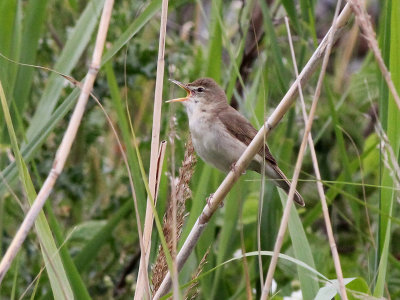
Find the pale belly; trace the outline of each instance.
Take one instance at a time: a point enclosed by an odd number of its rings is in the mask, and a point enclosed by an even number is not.
[[[202,110],[192,111],[196,106],[188,108],[189,124],[194,148],[198,156],[207,163],[224,172],[229,172],[243,153],[247,147],[244,143],[232,136],[221,122],[215,117],[209,115]],[[272,164],[264,159],[264,155],[256,154],[247,169],[255,171],[259,173],[264,173],[267,177],[271,178],[273,183],[282,188],[287,193],[290,187],[289,182],[277,166]],[[303,204],[301,197],[296,191],[297,202]]]
[[[241,142],[233,138],[228,132],[224,130],[223,124],[215,122],[207,122],[201,117],[190,121],[189,125],[192,137],[193,145],[196,152],[202,160],[211,165],[224,172],[229,172],[234,163],[238,160],[246,148],[246,146]],[[258,154],[255,159],[251,164],[250,169],[257,168],[259,172],[260,160],[261,158]]]

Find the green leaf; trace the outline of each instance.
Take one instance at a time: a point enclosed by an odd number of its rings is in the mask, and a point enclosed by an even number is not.
[[[77,268],[81,272],[86,269],[89,265],[96,257],[101,247],[108,243],[112,235],[112,233],[115,228],[121,221],[126,215],[132,211],[133,207],[131,200],[128,200],[119,208],[107,222],[90,240],[74,259],[75,264]]]
[[[109,61],[121,48],[128,43],[130,39],[132,39],[145,24],[160,10],[162,1],[160,0],[153,0],[146,8],[126,30],[121,35],[118,40],[114,42],[112,46],[103,56],[102,61],[102,65]]]
[[[28,162],[32,159],[34,155],[46,140],[49,134],[53,131],[55,127],[58,123],[68,112],[72,107],[74,103],[73,101],[75,100],[79,93],[79,89],[77,87],[63,102],[57,109],[40,131],[33,137],[32,141],[22,147],[21,153],[25,161]],[[12,183],[16,178],[18,174],[16,163],[12,162],[3,170],[3,174],[5,181],[0,181],[0,192],[2,195],[7,188],[5,182]]]
[[[367,283],[364,278],[358,277],[346,285],[346,286],[348,297],[349,300],[356,300],[360,299],[360,293],[362,295],[361,296],[365,296],[370,295],[370,292],[369,287]]]
[[[44,23],[46,19],[46,7],[48,3],[48,0],[30,0],[26,8],[27,15],[24,20],[24,29],[22,34],[21,47],[21,52],[18,61],[25,64],[34,64],[36,59],[38,46],[39,46],[40,35],[44,26]],[[20,114],[23,114],[31,87],[34,72],[34,68],[30,67],[18,66],[18,73],[16,81],[18,87],[14,89],[14,98],[16,106],[18,109]]]
[[[221,231],[218,245],[218,249],[216,257],[216,263],[218,264],[222,263],[227,256],[233,254],[234,249],[232,248],[233,244],[232,237],[232,232],[235,232],[235,228],[238,222],[239,204],[242,198],[242,196],[246,191],[238,183],[231,191],[225,200],[224,208],[223,225]],[[217,269],[213,282],[211,299],[215,299],[216,295],[217,295],[220,288],[221,282],[222,269]]]
[[[293,206],[290,211],[290,215],[288,227],[296,259],[300,260],[307,264],[313,268],[315,268],[315,266],[311,248],[306,236],[303,226],[296,209]],[[317,293],[319,288],[318,282],[314,280],[310,280],[309,275],[302,268],[298,268],[298,274],[300,282],[302,293],[304,299],[313,299]],[[278,189],[281,200],[283,207],[286,203],[287,195],[281,189]]]
[[[269,41],[271,49],[271,52],[275,66],[275,71],[276,71],[281,90],[283,91],[287,90],[288,84],[288,78],[289,78],[287,70],[284,66],[282,53],[279,47],[279,43],[276,35],[274,26],[273,26],[271,14],[266,2],[264,1],[260,1],[263,16],[264,26],[267,38],[265,42]]]
[[[339,289],[339,284],[338,280],[334,279],[336,280],[330,280],[330,282],[326,284],[326,286],[321,288],[315,298],[315,300],[322,300],[331,299],[335,297],[338,293]],[[346,285],[356,279],[357,278],[344,278],[344,284]]]
[[[107,224],[107,220],[89,220],[89,221],[79,224],[72,229],[71,233],[67,236],[71,237],[68,239],[71,241],[77,240],[82,241],[86,241],[91,239],[102,230],[103,227]]]
[[[76,65],[80,57],[87,46],[92,36],[97,24],[104,0],[100,0],[96,1],[89,1],[85,10],[80,17],[65,46],[53,69],[64,74],[69,74]],[[51,117],[58,101],[65,83],[65,79],[56,73],[52,73],[49,78],[42,96],[27,131],[27,137],[28,141],[32,141],[33,137],[40,131]]]
[[[210,28],[209,49],[206,76],[214,78],[217,82],[221,83],[221,77],[222,55],[222,35],[220,22],[218,22],[218,17],[221,13],[222,9],[222,0],[216,0],[211,2],[211,23]]]
[[[68,112],[72,107],[74,103],[73,101],[79,96],[79,88],[75,88],[56,110],[56,111],[45,118],[46,120],[40,128],[41,129],[35,129],[36,134],[32,133],[30,140],[27,144],[22,146],[21,152],[25,160],[29,162],[32,157],[45,141],[48,136],[54,129],[58,123]],[[157,11],[160,7],[161,0],[154,0],[143,12],[121,36],[114,44],[112,48],[103,56],[103,63],[110,59],[114,54],[132,38]],[[3,171],[3,175],[8,183],[12,183],[15,179],[17,175],[16,164],[11,162]],[[4,181],[0,181],[0,193],[2,194],[6,188]],[[84,19],[82,16],[80,20]],[[0,60],[1,65],[2,60]]]
[[[73,299],[73,293],[55,243],[53,239],[51,231],[43,212],[41,211],[35,223],[36,230],[39,238],[47,271],[55,299]],[[32,181],[25,163],[20,152],[17,140],[13,126],[7,103],[2,86],[0,81],[0,98],[13,150],[18,168],[20,179],[24,187],[25,192],[31,205],[37,196]]]
[[[286,11],[292,24],[293,24],[297,31],[299,31],[300,27],[299,25],[298,14],[296,10],[296,4],[294,0],[281,0],[282,3],[285,8]]]
[[[14,58],[12,51],[12,46],[14,38],[14,25],[18,22],[17,17],[18,5],[19,5],[18,1],[1,1],[0,4],[0,52],[4,55],[10,58]],[[10,63],[2,58],[0,60],[0,79],[2,83],[6,96],[8,96],[9,90],[9,83],[8,70],[10,67]]]
[[[391,219],[393,212],[393,208],[397,195],[395,178],[392,174],[393,170],[382,161],[381,162],[383,170],[381,185],[384,186],[393,187],[393,189],[381,189],[380,198],[380,207],[382,211],[382,215],[380,215],[378,244],[379,250],[379,255],[377,259],[379,263],[378,275],[376,285],[374,292],[374,296],[378,297],[382,297],[384,293],[384,286],[386,282],[387,263],[391,234]],[[390,42],[390,63],[389,68],[393,81],[398,93],[400,90],[400,58],[397,51],[400,47],[400,20],[398,17],[400,13],[400,1],[391,1],[391,8],[387,11],[391,13],[390,29],[389,27],[391,37]],[[389,161],[392,160],[398,162],[400,147],[400,111],[391,93],[389,93],[389,98],[387,102],[387,119],[386,134],[388,139],[387,144],[381,151],[385,151]],[[394,157],[386,150],[391,147]]]

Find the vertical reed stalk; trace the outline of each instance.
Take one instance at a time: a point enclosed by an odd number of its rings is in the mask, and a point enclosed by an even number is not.
[[[295,100],[297,95],[299,82],[303,85],[307,82],[317,67],[327,49],[329,35],[333,30],[331,28],[304,68],[297,79],[289,89],[277,107],[251,142],[237,162],[234,169],[230,171],[224,180],[210,199],[210,204],[205,206],[202,213],[194,225],[177,256],[178,272],[182,268],[196,244],[211,217],[218,208],[220,204],[238,179],[262,145],[264,141],[264,137],[268,135],[274,127],[278,124]],[[349,19],[352,12],[347,4],[346,6],[338,17],[336,24],[338,30],[336,30],[333,39],[335,41],[342,35],[344,27]],[[171,276],[169,272],[164,279],[162,284],[153,299],[159,299],[169,291],[171,284]]]
[[[291,208],[293,204],[293,198],[298,180],[304,156],[306,145],[311,129],[315,113],[322,87],[323,80],[325,76],[326,69],[334,39],[335,33],[338,27],[338,23],[337,21],[341,0],[339,0],[336,9],[335,15],[332,24],[331,29],[328,33],[328,38],[327,47],[323,59],[322,65],[317,84],[308,120],[299,152],[289,193],[286,205],[283,214],[275,245],[273,254],[270,265],[268,269],[266,281],[262,291],[261,300],[265,300],[268,298],[273,277],[276,267],[288,223]],[[347,296],[345,292],[341,295],[343,299],[347,299]]]
[[[107,0],[104,5],[91,63],[79,97],[73,113],[62,141],[59,147],[54,160],[52,168],[49,173],[33,204],[27,214],[24,220],[2,259],[0,263],[0,284],[12,262],[29,232],[42,208],[50,194],[57,179],[63,170],[66,161],[77,132],[84,113],[86,104],[93,87],[94,82],[100,67],[101,60],[114,2],[113,0]]]
[[[338,253],[336,244],[333,233],[327,202],[322,183],[322,180],[319,167],[312,136],[310,131],[308,138],[308,144],[310,149],[314,170],[316,176],[316,180],[317,188],[320,198],[326,228],[335,268],[339,284],[340,292],[341,295],[346,295],[345,287],[343,278],[343,274]],[[289,23],[287,18],[285,18],[285,21],[288,33],[290,47],[296,78],[299,76],[297,66],[293,44],[291,36],[290,31]],[[306,127],[309,119],[307,115],[302,89],[300,83],[298,86],[304,122]]]
[[[155,92],[153,115],[152,135],[150,161],[149,178],[149,186],[150,194],[147,198],[146,214],[144,224],[144,234],[143,236],[144,252],[142,251],[141,256],[144,257],[140,264],[134,299],[140,300],[143,298],[144,286],[148,279],[148,274],[147,274],[151,244],[151,232],[152,234],[154,215],[150,201],[154,201],[154,206],[156,202],[155,193],[157,170],[157,164],[159,148],[161,115],[162,97],[164,70],[165,60],[164,62],[165,42],[166,28],[168,8],[168,0],[163,0],[162,5],[159,43],[157,69]]]

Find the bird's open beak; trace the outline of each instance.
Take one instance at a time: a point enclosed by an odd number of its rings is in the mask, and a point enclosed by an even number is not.
[[[189,99],[191,92],[189,88],[184,84],[178,81],[171,79],[168,80],[174,83],[185,90],[186,90],[187,94],[186,97],[173,99],[171,100],[166,101],[166,103],[175,102],[180,102],[187,101]]]

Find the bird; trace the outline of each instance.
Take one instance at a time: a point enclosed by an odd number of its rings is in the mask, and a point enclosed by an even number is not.
[[[211,78],[200,78],[190,83],[185,84],[176,80],[170,79],[171,82],[184,89],[187,93],[186,97],[178,98],[166,101],[167,103],[176,102],[181,102],[185,106],[188,118],[190,131],[194,148],[196,152],[204,162],[218,169],[223,172],[227,173],[233,169],[237,161],[258,132],[248,120],[240,113],[228,104],[227,97],[223,89]],[[272,155],[266,143],[259,150],[246,169],[260,173],[264,167],[264,175],[271,179],[273,183],[288,194],[290,189],[291,183],[279,167],[276,160]],[[294,201],[301,206],[305,206],[304,200],[296,189],[294,196]]]

